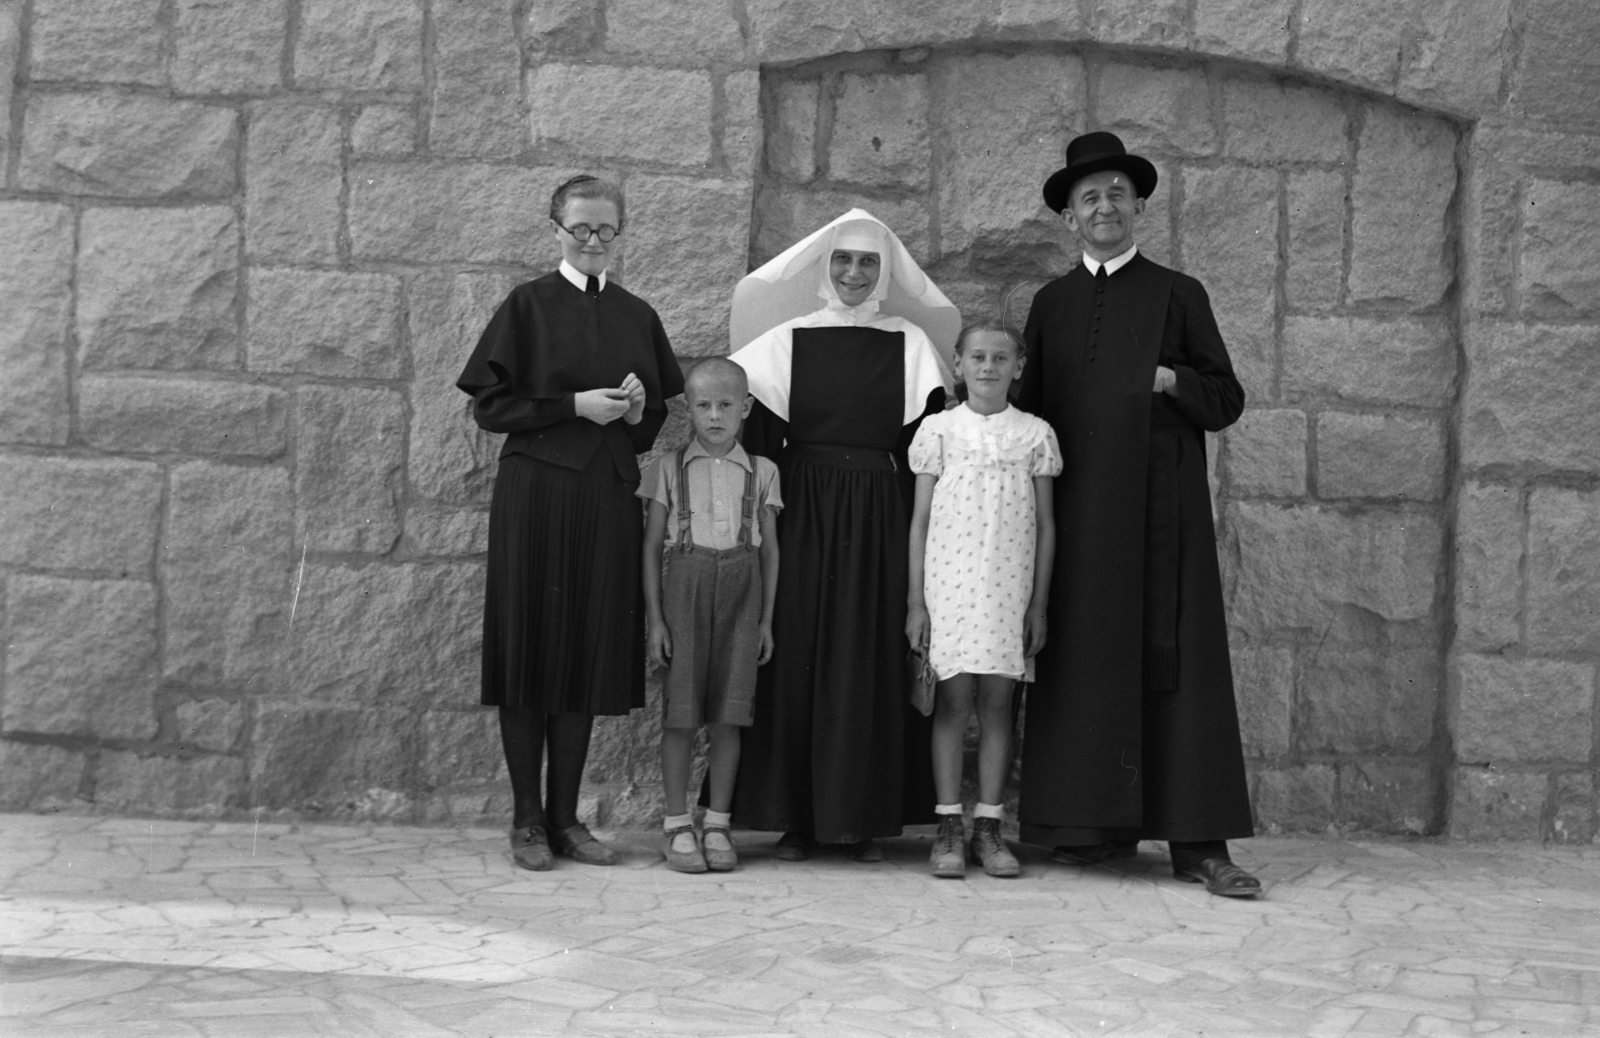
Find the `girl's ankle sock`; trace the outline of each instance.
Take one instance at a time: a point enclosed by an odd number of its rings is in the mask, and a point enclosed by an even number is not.
[[[985,804],[980,802],[975,805],[974,812],[974,818],[988,818],[1003,819],[1003,805],[997,804]]]
[[[663,820],[663,832],[669,831],[686,826],[692,825],[692,814],[686,813],[681,815],[665,816]]]
[[[934,809],[935,815],[960,815],[963,811],[962,804],[958,802],[953,804],[936,804]]]
[[[731,812],[720,812],[709,810],[704,813],[703,826],[710,827],[729,827],[731,823]]]

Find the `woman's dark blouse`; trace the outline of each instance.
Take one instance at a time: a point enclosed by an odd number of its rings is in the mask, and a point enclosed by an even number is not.
[[[650,449],[667,415],[665,401],[683,391],[683,377],[659,318],[653,308],[612,281],[596,297],[589,296],[556,271],[514,288],[487,325],[456,386],[474,397],[476,422],[487,431],[508,434],[501,455],[521,454],[570,469],[583,470],[602,445],[608,451],[620,479],[638,481],[637,455]],[[574,396],[580,391],[618,387],[631,372],[645,385],[646,403],[641,421],[634,426],[620,420],[601,425],[576,416]]]

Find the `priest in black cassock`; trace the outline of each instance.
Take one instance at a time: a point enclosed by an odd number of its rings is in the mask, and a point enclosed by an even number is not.
[[[1078,865],[1134,855],[1139,839],[1167,841],[1175,875],[1224,896],[1256,896],[1261,883],[1231,861],[1226,840],[1254,835],[1241,748],[1206,471],[1204,432],[1220,431],[1238,419],[1245,401],[1201,283],[1138,254],[1134,227],[1159,176],[1151,162],[1133,154],[1111,133],[1095,132],[1073,139],[1066,151],[1067,165],[1048,179],[1042,194],[1083,248],[1083,263],[1039,290],[1024,331],[1029,355],[1017,402],[1052,423],[1063,451],[1066,469],[1054,483],[1058,546],[1050,599],[1050,632],[1027,703],[1020,806],[1021,836],[1027,842],[1056,849],[1054,860]]]

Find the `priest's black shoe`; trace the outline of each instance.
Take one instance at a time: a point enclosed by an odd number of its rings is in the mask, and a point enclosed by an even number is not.
[[[1254,897],[1261,894],[1262,887],[1258,879],[1224,857],[1208,857],[1185,869],[1175,870],[1174,875],[1184,881],[1204,884],[1209,893],[1229,897]]]

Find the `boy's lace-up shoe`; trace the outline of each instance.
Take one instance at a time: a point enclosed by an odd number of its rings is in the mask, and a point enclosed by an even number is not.
[[[964,878],[966,869],[965,836],[961,814],[945,814],[940,816],[940,823],[930,852],[929,863],[931,873],[938,878]]]
[[[1018,876],[1021,871],[1020,863],[1008,848],[1000,832],[1000,818],[975,818],[970,847],[971,858],[982,867],[988,876],[1007,878]]]
[[[556,854],[567,856],[580,863],[596,865],[615,865],[618,860],[616,853],[592,835],[584,824],[580,822],[550,834],[551,850]]]
[[[518,867],[534,871],[546,871],[552,868],[552,856],[544,829],[541,825],[525,828],[512,828],[510,832],[510,844],[514,862]]]

